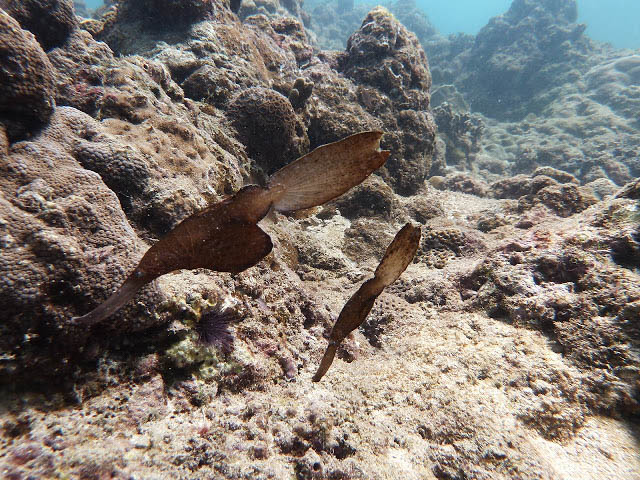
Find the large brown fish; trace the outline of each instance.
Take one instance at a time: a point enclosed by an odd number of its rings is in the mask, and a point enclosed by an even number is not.
[[[102,321],[132,299],[140,288],[162,275],[181,269],[207,268],[216,271],[238,273],[256,264],[272,250],[273,245],[270,238],[257,224],[272,208],[281,212],[290,212],[320,205],[344,193],[361,182],[386,162],[389,152],[378,149],[383,132],[362,132],[333,143],[321,146],[274,173],[266,189],[255,185],[245,186],[231,197],[208,207],[184,220],[147,251],[137,266],[120,288],[103,303],[86,315],[72,318],[73,322],[84,325],[92,325]]]

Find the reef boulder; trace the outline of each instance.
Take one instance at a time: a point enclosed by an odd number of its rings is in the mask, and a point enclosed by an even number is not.
[[[494,17],[483,27],[475,38],[463,35],[431,42],[427,50],[436,59],[434,63],[438,66],[434,74],[440,84],[454,84],[461,90],[473,110],[494,118],[505,120],[522,119],[526,114],[540,112],[552,97],[548,92],[555,86],[567,82],[575,82],[579,70],[588,64],[593,50],[592,42],[584,35],[585,25],[576,23],[577,9],[575,0],[515,0],[505,14]]]
[[[154,27],[160,29],[169,29],[186,25],[202,20],[213,17],[216,11],[223,9],[230,9],[227,1],[221,0],[123,0],[120,4],[119,14],[123,20],[135,22],[140,21],[148,27]]]
[[[411,195],[419,189],[429,172],[435,141],[435,123],[429,111],[431,78],[426,56],[415,35],[408,31],[386,8],[376,7],[365,18],[360,29],[353,33],[348,42],[346,51],[334,56],[323,56],[326,62],[350,81],[334,74],[332,70],[318,67],[309,69],[311,80],[315,83],[314,96],[320,101],[311,105],[309,135],[313,146],[335,140],[340,136],[356,129],[379,128],[386,132],[381,147],[391,150],[392,154],[381,174],[394,191],[403,195]]]
[[[274,172],[283,166],[305,153],[309,147],[309,141],[304,126],[297,116],[289,100],[281,94],[271,89],[260,87],[253,87],[241,92],[230,102],[228,114],[250,156],[269,174]]]
[[[0,123],[6,127],[9,138],[13,139],[21,137],[46,122],[52,113],[55,105],[54,98],[55,76],[51,63],[33,35],[21,28],[17,21],[0,9],[0,85]]]
[[[63,44],[78,24],[74,11],[74,5],[72,0],[0,0],[0,7],[4,9],[19,22],[24,29],[32,32],[45,51]]]
[[[346,55],[340,69],[349,77],[360,83],[376,87],[394,100],[406,104],[406,107],[425,109],[430,105],[428,92],[431,86],[431,79],[426,56],[415,34],[410,32],[387,10],[378,6],[370,12],[363,21],[360,29],[353,33],[347,43]]]
[[[103,182],[97,173],[83,169],[74,157],[73,145],[78,142],[89,142],[99,125],[88,116],[70,107],[59,107],[47,127],[33,140],[13,143],[0,165],[0,226],[2,249],[0,261],[0,303],[3,309],[3,321],[0,348],[3,357],[14,359],[3,363],[0,373],[0,379],[39,369],[42,376],[58,374],[74,350],[70,345],[82,345],[87,333],[70,326],[69,319],[77,312],[84,312],[94,300],[105,296],[117,286],[144,248],[125,216],[117,197]],[[126,330],[148,328],[160,317],[134,315],[135,307],[128,310],[131,319],[119,325]],[[145,299],[153,304],[157,302],[151,294]],[[118,324],[122,317],[115,317],[112,326]]]

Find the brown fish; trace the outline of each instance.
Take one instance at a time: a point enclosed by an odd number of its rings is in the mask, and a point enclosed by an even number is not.
[[[371,279],[367,280],[347,302],[343,308],[331,332],[328,346],[317,371],[312,380],[317,383],[326,374],[334,359],[337,348],[347,335],[359,327],[364,321],[371,310],[376,299],[385,288],[396,280],[402,274],[414,257],[419,245],[421,234],[420,228],[408,223],[396,234],[394,239],[387,249],[384,256]]]
[[[84,325],[92,325],[103,320],[115,312],[135,296],[138,290],[161,275],[182,269],[206,268],[217,271],[238,273],[256,264],[270,252],[273,246],[270,238],[257,224],[273,207],[277,210],[286,212],[309,208],[323,203],[342,194],[359,183],[385,162],[390,152],[378,150],[382,132],[363,132],[315,149],[274,174],[267,188],[251,185],[244,187],[231,197],[208,207],[184,220],[147,251],[136,268],[117,291],[95,309],[82,317],[74,317],[71,321]]]
[[[324,145],[303,156],[274,173],[269,183],[271,189],[278,184],[284,187],[282,196],[275,200],[273,206],[276,211],[287,212],[305,209],[323,204],[343,194],[353,187],[359,184],[373,172],[384,164],[391,152],[378,150],[383,132],[372,131],[355,134],[339,141]]]

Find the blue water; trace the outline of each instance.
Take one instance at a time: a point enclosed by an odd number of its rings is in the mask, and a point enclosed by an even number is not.
[[[587,24],[587,33],[591,38],[601,41],[608,42],[619,48],[640,48],[640,0],[578,0],[579,22]]]
[[[619,48],[640,48],[640,0],[578,0],[579,23],[585,23],[587,27],[587,34],[593,39],[604,42],[608,42]],[[507,11],[511,4],[511,0],[449,0],[445,2],[440,0],[416,0],[418,5],[423,8],[433,24],[441,33],[446,34],[461,32],[475,34],[485,25],[491,17],[498,15]]]
[[[103,5],[103,1],[101,0],[85,0],[85,4],[86,4],[88,8],[93,9],[97,8]]]
[[[449,0],[445,2],[440,0],[416,0],[416,4],[424,10],[432,23],[441,33],[447,35],[451,33],[457,33],[462,32],[471,34],[475,34],[484,26],[485,26],[490,18],[503,13],[509,8],[512,0]]]

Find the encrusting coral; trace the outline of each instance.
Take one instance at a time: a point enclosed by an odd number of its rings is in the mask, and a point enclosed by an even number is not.
[[[72,0],[0,0],[0,8],[4,9],[19,22],[22,28],[33,33],[44,50],[48,51],[63,44],[78,24]]]
[[[296,158],[308,150],[309,142],[305,129],[295,113],[292,103],[283,95],[271,89],[260,87],[254,87],[242,91],[230,101],[228,112],[232,122],[239,134],[239,138],[246,147],[248,152],[266,172],[270,174],[291,160]]]
[[[54,97],[55,84],[53,69],[48,58],[32,34],[22,29],[16,20],[0,9],[0,57],[12,60],[8,62],[3,62],[0,71],[0,124],[5,125],[9,138],[13,140],[24,136],[47,121],[51,115],[55,106]]]
[[[74,318],[75,323],[89,326],[98,323],[115,312],[131,299],[140,288],[162,275],[181,269],[207,268],[216,271],[238,273],[256,264],[270,252],[273,246],[271,238],[256,225],[272,208],[281,212],[290,212],[320,205],[340,195],[361,182],[375,170],[382,167],[390,152],[378,150],[382,132],[363,132],[334,143],[319,147],[274,174],[267,188],[251,185],[244,187],[233,196],[187,218],[147,251],[135,269],[116,292],[94,310],[83,316]]]

